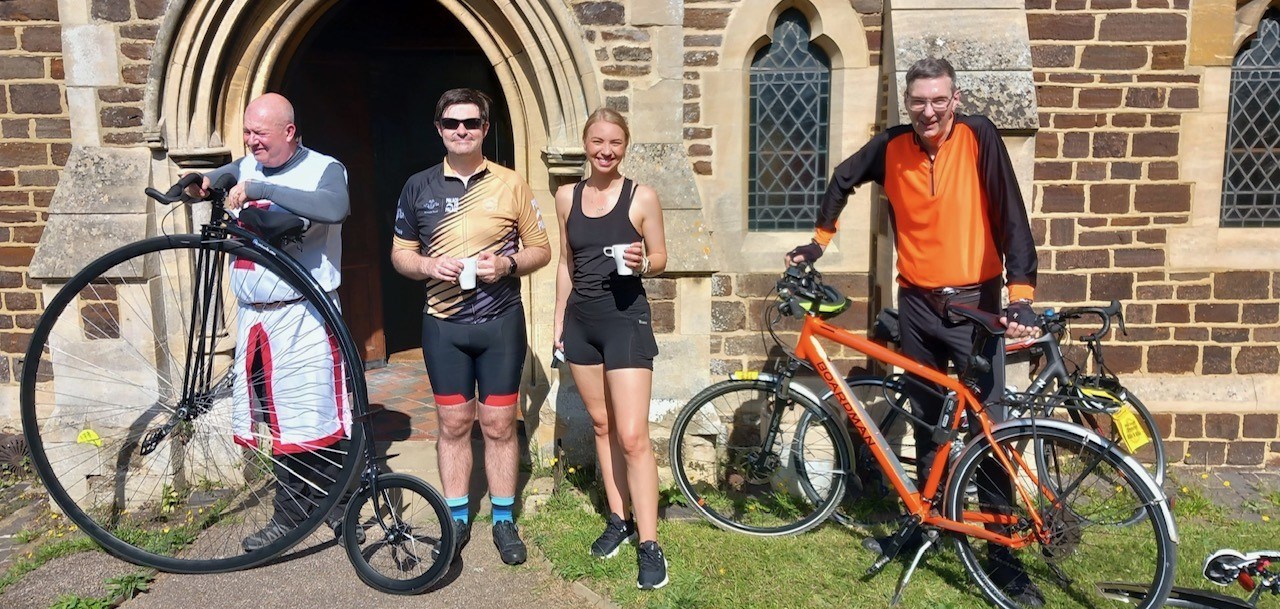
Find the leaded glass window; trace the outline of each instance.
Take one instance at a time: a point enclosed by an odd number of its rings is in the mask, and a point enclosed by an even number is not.
[[[814,225],[821,196],[826,189],[827,156],[829,132],[830,64],[825,53],[810,42],[810,28],[803,14],[792,8],[779,16],[771,42],[757,53],[750,68],[750,122],[748,204],[748,230],[811,230]]]
[[[1230,106],[1223,188],[1223,200],[1220,225],[1224,227],[1280,227],[1280,105],[1280,11],[1272,9],[1265,14],[1249,47],[1237,55],[1232,69]]]

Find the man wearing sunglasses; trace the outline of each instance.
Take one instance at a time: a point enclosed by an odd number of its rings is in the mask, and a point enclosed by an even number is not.
[[[409,177],[399,198],[391,257],[396,270],[410,279],[425,280],[426,296],[422,336],[424,361],[436,401],[439,426],[438,461],[445,496],[452,513],[458,553],[470,538],[469,485],[472,468],[471,431],[478,412],[485,443],[485,468],[493,511],[493,539],[503,562],[514,565],[526,561],[526,549],[512,518],[517,476],[516,406],[527,341],[519,278],[547,264],[552,256],[544,224],[530,188],[515,172],[484,159],[481,146],[489,128],[491,101],[484,93],[471,89],[451,89],[442,96],[435,107],[435,124],[447,151],[443,163]]]
[[[813,241],[786,254],[786,264],[816,261],[835,235],[838,218],[855,186],[871,181],[883,185],[895,234],[902,352],[906,355],[938,370],[968,366],[974,349],[974,328],[963,320],[951,319],[945,311],[946,303],[962,304],[1002,315],[1009,339],[1039,335],[1032,308],[1038,264],[1033,236],[1010,157],[994,124],[987,117],[958,114],[959,95],[953,67],[945,59],[925,58],[914,63],[906,74],[906,89],[903,99],[911,124],[895,126],[879,134],[835,169],[819,211]],[[1043,596],[1020,562],[1007,548],[993,548],[988,558],[994,579],[1008,594],[1028,606],[1043,606]],[[982,353],[992,370],[980,379],[980,398],[999,397],[1005,380],[1002,341],[986,341]],[[942,408],[942,394],[926,382],[910,382],[906,388],[914,409],[928,422],[937,422]],[[916,426],[915,442],[920,464],[929,463],[937,444],[929,427]],[[899,551],[888,538],[866,540],[867,549],[891,555]],[[986,501],[1001,505],[1011,491],[997,480]],[[996,421],[1003,418],[1003,409],[990,403],[988,411]],[[1002,310],[1002,289],[1007,285],[1010,304]],[[923,483],[929,470],[922,466],[916,476]],[[918,535],[902,545],[918,545]]]

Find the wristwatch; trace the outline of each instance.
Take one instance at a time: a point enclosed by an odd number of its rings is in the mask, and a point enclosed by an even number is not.
[[[512,276],[516,275],[518,268],[517,262],[513,255],[507,255],[510,265],[509,267],[508,276]]]

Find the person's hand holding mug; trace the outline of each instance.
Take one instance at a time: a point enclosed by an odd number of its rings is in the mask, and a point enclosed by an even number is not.
[[[493,283],[506,276],[508,263],[505,257],[495,255],[487,251],[479,253],[476,259],[476,276],[482,281],[486,283]]]
[[[617,275],[641,275],[645,269],[645,260],[642,242],[637,241],[629,244],[623,243],[617,244],[603,248],[603,253],[615,260]]]
[[[464,266],[462,261],[442,254],[441,256],[433,258],[424,256],[422,272],[433,279],[449,282],[457,282]]]

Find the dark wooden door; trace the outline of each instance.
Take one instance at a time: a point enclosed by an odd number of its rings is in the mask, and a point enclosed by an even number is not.
[[[351,211],[342,228],[342,281],[339,292],[344,318],[362,352],[367,368],[385,364],[387,354],[384,333],[379,234],[376,210],[376,183],[372,137],[367,118],[370,112],[367,93],[367,71],[363,63],[347,57],[310,53],[290,80],[284,94],[294,103],[297,123],[304,145],[334,157],[345,165],[347,172]]]
[[[369,3],[343,0],[317,21],[280,78],[277,88],[293,101],[305,144],[342,161],[347,168],[353,212],[343,227],[343,313],[359,345],[364,345],[366,364],[384,363],[389,354],[420,348],[424,284],[398,275],[389,260],[397,200],[408,177],[441,162],[446,152],[433,123],[434,107],[442,92],[457,87],[474,87],[494,98],[490,130],[483,147],[486,157],[510,168],[514,163],[514,141],[510,115],[492,64],[462,24],[438,3],[418,0],[380,0],[379,10],[370,10]]]

